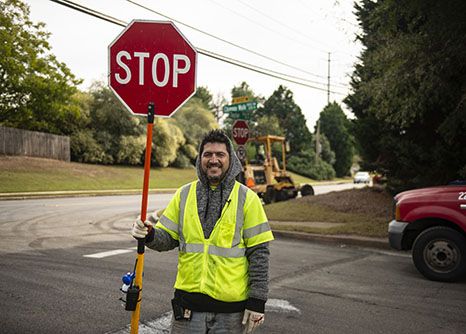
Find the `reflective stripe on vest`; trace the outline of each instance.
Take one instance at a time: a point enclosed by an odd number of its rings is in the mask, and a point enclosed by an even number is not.
[[[244,230],[243,233],[244,238],[247,239],[251,238],[257,235],[265,232],[270,231],[270,227],[268,223],[269,222],[265,222],[250,228]]]
[[[225,257],[236,258],[241,257],[245,255],[245,249],[237,247],[233,248],[224,248],[212,245],[209,246],[208,254],[220,256]],[[184,249],[185,253],[204,253],[204,244],[194,244],[186,243]]]
[[[184,219],[186,202],[187,200],[191,185],[191,183],[183,187],[180,193],[180,202],[179,221],[178,228],[179,228],[178,232],[179,238],[179,250],[186,252],[186,244],[184,236],[182,232],[183,230]]]
[[[165,216],[163,214],[162,216],[159,221],[160,221],[161,224],[168,229],[173,232],[178,233],[178,224],[177,224]]]
[[[240,184],[238,191],[238,203],[236,215],[236,222],[235,231],[232,243],[231,248],[226,248],[209,245],[208,254],[234,258],[245,256],[245,249],[239,247],[241,240],[241,232],[244,222],[244,206],[248,189],[245,185]],[[179,222],[178,226],[179,244],[179,250],[188,253],[203,253],[204,249],[204,244],[192,244],[186,243],[183,233],[184,220],[186,204],[190,189],[191,184],[187,184],[181,191],[180,196],[180,201]],[[255,230],[255,227],[247,230]],[[164,224],[167,228],[171,228]],[[172,226],[177,224],[173,224]],[[264,225],[262,224],[258,226]]]

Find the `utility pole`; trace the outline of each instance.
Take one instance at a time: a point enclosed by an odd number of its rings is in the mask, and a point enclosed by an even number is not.
[[[330,61],[331,63],[330,57],[331,53],[329,51],[328,54],[328,75],[327,80],[328,78],[327,87],[327,104],[331,103],[330,102]]]
[[[320,117],[317,122],[316,139],[316,162],[317,162],[320,156],[321,151],[320,138]],[[331,63],[330,57],[331,53],[329,51],[328,53],[328,67],[327,86],[327,106],[330,102],[330,61]]]
[[[317,163],[320,157],[320,153],[321,149],[320,144],[320,117],[317,122],[316,139],[316,152],[315,159],[316,163]]]

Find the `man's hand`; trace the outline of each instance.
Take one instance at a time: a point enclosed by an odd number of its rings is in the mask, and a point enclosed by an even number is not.
[[[134,222],[132,227],[131,234],[134,238],[139,239],[144,239],[147,235],[150,229],[152,229],[154,225],[158,221],[158,217],[156,212],[154,212],[154,214],[149,216],[148,218],[144,223],[140,218],[140,216],[138,216],[137,220]]]
[[[263,313],[256,312],[245,309],[242,324],[246,326],[245,327],[244,333],[247,334],[252,333],[259,325],[263,324],[265,319]]]

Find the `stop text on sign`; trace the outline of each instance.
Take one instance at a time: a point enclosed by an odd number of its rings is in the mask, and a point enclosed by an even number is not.
[[[125,50],[120,50],[116,56],[116,63],[120,66],[124,73],[115,73],[115,80],[120,84],[124,85],[130,83],[134,75],[137,75],[138,84],[142,86],[145,84],[146,58],[150,64],[150,77],[152,78],[152,82],[158,87],[164,87],[168,84],[171,76],[171,87],[176,88],[178,87],[178,80],[180,75],[188,73],[191,67],[191,60],[184,54],[173,54],[171,59],[164,53],[157,53],[152,56],[149,52],[133,52],[133,54]],[[132,63],[136,61],[138,70],[133,74],[130,67]]]
[[[236,139],[240,139],[249,138],[249,129],[247,128],[233,128],[232,131],[233,137]]]

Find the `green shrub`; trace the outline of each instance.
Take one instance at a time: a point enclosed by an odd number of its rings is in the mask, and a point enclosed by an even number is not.
[[[120,148],[116,156],[116,162],[121,164],[138,165],[142,163],[142,157],[144,153],[145,147],[146,139],[144,135],[140,136],[122,136],[120,140]]]
[[[106,154],[103,148],[98,144],[90,130],[80,130],[71,135],[70,140],[71,161],[90,163],[105,163],[112,158]]]
[[[298,174],[309,177],[316,180],[327,180],[335,178],[335,172],[332,166],[326,162],[320,159],[316,161],[314,159],[310,160],[308,157],[296,156],[292,156],[288,161],[287,165],[288,169]]]

